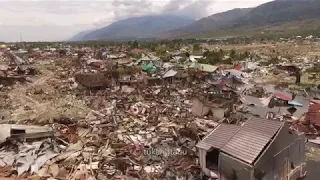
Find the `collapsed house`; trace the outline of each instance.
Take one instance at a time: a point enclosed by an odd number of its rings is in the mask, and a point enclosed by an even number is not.
[[[21,58],[9,50],[7,50],[3,52],[4,57],[5,57],[9,60],[9,64],[8,65],[4,64],[0,64],[0,85],[9,86],[13,85],[17,82],[18,82],[22,83],[26,81],[26,79],[25,75],[35,75],[37,71],[33,68],[28,67],[28,61]]]
[[[167,63],[163,64],[159,58],[147,56],[139,60],[120,58],[116,55],[107,56],[112,59],[106,59],[107,52],[100,53],[92,60],[93,51],[86,47],[82,60],[65,58],[42,61],[29,61],[41,65],[51,65],[43,68],[55,74],[46,82],[26,83],[23,91],[16,100],[22,104],[27,100],[29,104],[15,111],[15,104],[11,105],[11,96],[17,92],[4,88],[2,99],[9,102],[0,106],[7,111],[0,115],[4,121],[9,119],[12,113],[15,122],[31,123],[45,119],[54,125],[54,132],[37,133],[32,129],[15,126],[3,139],[12,140],[18,139],[37,140],[40,133],[44,138],[55,136],[49,144],[60,147],[55,153],[60,153],[58,161],[47,160],[56,163],[51,166],[44,165],[42,169],[55,167],[67,172],[64,177],[55,177],[54,173],[47,175],[57,179],[65,179],[73,174],[86,174],[87,179],[95,177],[99,179],[130,179],[135,176],[141,179],[163,179],[173,177],[180,179],[200,179],[201,171],[217,179],[262,180],[295,178],[304,175],[304,136],[290,130],[287,123],[274,120],[251,118],[252,114],[289,121],[299,118],[299,113],[290,113],[287,107],[293,107],[306,113],[296,102],[305,102],[290,95],[268,90],[259,72],[253,72],[246,68],[237,68],[225,71],[232,65],[213,66],[199,63],[181,64],[179,59],[175,59],[176,64]],[[157,149],[168,149],[167,154],[152,155],[147,153],[141,154],[147,149]],[[314,114],[319,112],[319,107],[309,112],[306,120],[315,126]],[[36,151],[38,159],[43,160],[40,156],[47,156],[44,152],[48,150],[44,142],[41,146],[41,151]],[[196,144],[204,135],[208,135],[198,145],[199,156],[196,156]],[[26,165],[24,171],[33,174],[38,173]],[[10,166],[19,168],[21,163],[15,159]],[[276,101],[274,107],[268,106],[272,100]],[[270,67],[262,67],[261,71],[269,71]],[[68,150],[75,145],[79,147],[72,151]],[[67,77],[77,73],[73,79]],[[246,76],[244,69],[251,73]],[[38,89],[42,91],[41,96],[37,93]],[[30,97],[36,97],[34,103]],[[272,117],[266,113],[275,113]],[[0,68],[7,72],[7,67]],[[7,148],[5,152],[13,151]],[[260,86],[253,86],[258,82]],[[8,160],[7,156],[1,159]],[[102,174],[109,177],[100,177]],[[48,109],[49,105],[55,107]],[[310,127],[305,125],[297,127]],[[67,163],[71,159],[73,163]],[[73,92],[76,87],[80,88]],[[92,158],[88,159],[89,153]],[[199,166],[200,158],[201,170]]]
[[[291,126],[293,129],[304,133],[310,138],[314,137],[319,136],[320,132],[320,109],[319,100],[311,100],[308,108],[308,112],[299,118],[299,120],[293,122]]]
[[[118,76],[116,72],[110,72],[108,73],[83,73],[85,74],[80,73],[76,74],[75,77],[75,81],[81,85],[87,88],[91,88],[93,89],[98,88],[108,87],[113,84],[115,84],[117,83],[116,79],[119,78],[116,76]]]
[[[149,55],[151,56],[145,56],[138,60],[137,59],[137,63],[142,65],[142,70],[148,72],[154,72],[161,67],[162,67],[163,63],[160,59],[160,58],[153,56]]]
[[[183,71],[184,70],[179,69],[177,70],[171,69],[167,71],[162,77],[164,79],[164,83],[167,84],[178,84],[182,85],[186,83],[187,82],[191,82],[191,81],[188,74]]]
[[[289,125],[285,122],[276,121],[253,117],[241,126],[226,124],[221,124],[211,132],[201,141],[197,145],[199,152],[200,165],[204,173],[209,176],[214,177],[219,180],[231,180],[235,179],[246,180],[265,180],[274,179],[278,180],[285,179],[297,179],[305,175],[305,134],[289,130]]]
[[[191,110],[193,114],[199,117],[205,116],[209,114],[211,114],[215,119],[220,120],[224,118],[226,113],[231,110],[225,106],[223,106],[211,103],[207,103],[196,98],[193,101],[193,103],[192,110]],[[230,105],[229,102],[228,105]]]

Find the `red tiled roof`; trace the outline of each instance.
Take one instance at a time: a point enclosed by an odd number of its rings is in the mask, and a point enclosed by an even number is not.
[[[292,97],[288,96],[283,93],[279,92],[276,92],[275,95],[277,98],[285,101],[291,101],[292,99]]]

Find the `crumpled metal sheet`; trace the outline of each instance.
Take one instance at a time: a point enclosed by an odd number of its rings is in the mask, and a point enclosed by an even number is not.
[[[15,156],[17,156],[13,153],[15,152],[0,152],[0,167],[8,166],[12,166],[15,160]]]
[[[38,141],[40,142],[35,142],[32,144],[26,144],[26,143],[19,146],[19,153],[16,157],[16,163],[18,166],[18,175],[20,175],[25,172],[26,172],[30,169],[31,169],[30,173],[37,173],[40,168],[49,160],[54,157],[58,155],[59,154],[52,151],[53,150],[45,149],[49,146],[46,146],[47,141]],[[44,149],[40,149],[40,147],[43,147]]]
[[[47,150],[45,154],[41,156],[40,156],[35,160],[31,166],[31,173],[37,173],[40,168],[49,160],[57,156],[58,155],[60,154],[56,153],[55,153],[49,150]]]

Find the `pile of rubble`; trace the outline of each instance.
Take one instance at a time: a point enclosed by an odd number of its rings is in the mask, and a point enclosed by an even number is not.
[[[75,120],[70,117],[62,117],[54,121],[50,128],[27,126],[3,125],[2,141],[6,143],[1,152],[2,175],[9,176],[13,174],[20,176],[25,176],[30,173],[40,177],[63,179],[80,179],[84,177],[93,179],[122,178],[132,178],[143,179],[171,177],[199,175],[200,170],[196,158],[195,144],[218,124],[213,121],[195,118],[190,112],[191,103],[187,100],[184,91],[178,91],[168,90],[169,94],[158,88],[148,88],[139,93],[135,91],[124,93],[122,89],[117,88],[111,91],[112,95],[106,98],[107,103],[98,110],[91,110],[84,120]]]
[[[184,63],[162,63],[159,58],[150,55],[137,59],[124,59],[126,55],[120,49],[117,56],[100,52],[98,60],[91,57],[96,55],[91,47],[80,50],[70,48],[60,51],[51,49],[29,59],[28,67],[37,67],[38,71],[34,74],[27,71],[22,75],[28,79],[24,84],[16,82],[9,84],[3,83],[0,76],[0,102],[0,114],[3,121],[0,128],[0,140],[2,144],[0,152],[0,177],[31,177],[35,179],[59,179],[64,180],[93,179],[196,179],[201,177],[204,167],[196,145],[222,124],[229,124],[225,127],[232,129],[240,129],[247,120],[256,117],[289,123],[292,129],[315,137],[319,135],[319,121],[315,115],[319,110],[318,105],[312,105],[309,110],[305,108],[309,103],[320,104],[314,97],[303,97],[300,92],[289,93],[287,89],[281,89],[266,85],[269,77],[273,77],[276,68],[277,77],[290,78],[291,74],[298,75],[296,68],[272,65],[259,67],[257,62],[244,62],[244,65],[228,65],[214,66],[195,62],[202,56],[192,56]],[[18,56],[9,55],[12,59],[20,60]],[[17,61],[16,66],[23,64]]]

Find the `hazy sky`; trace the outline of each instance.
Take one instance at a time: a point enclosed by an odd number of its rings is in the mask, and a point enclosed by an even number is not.
[[[58,40],[68,38],[77,32],[83,30],[90,29],[96,26],[105,26],[115,21],[135,16],[154,14],[169,13],[187,16],[197,19],[216,13],[236,8],[243,8],[256,6],[272,0],[182,0],[86,0],[88,1],[79,0],[0,0],[0,40],[11,41],[19,41],[21,32],[23,40],[31,41],[32,40]]]

